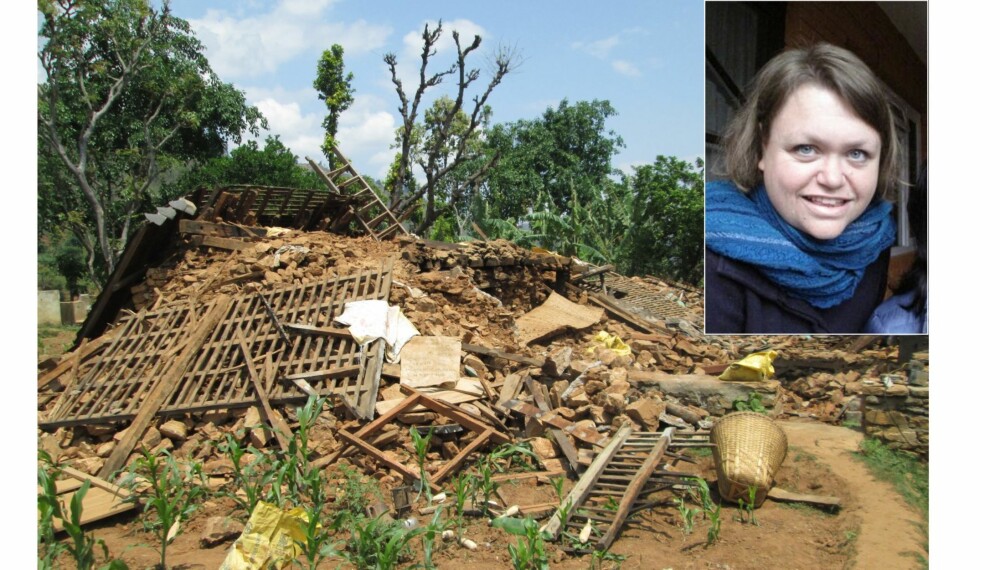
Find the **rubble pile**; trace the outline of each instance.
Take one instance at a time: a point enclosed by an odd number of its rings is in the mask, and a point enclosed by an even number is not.
[[[310,434],[313,466],[328,467],[347,461],[378,481],[386,492],[412,481],[419,459],[409,432],[410,426],[436,427],[423,467],[431,477],[447,474],[487,454],[501,442],[526,442],[541,462],[539,468],[550,474],[580,474],[623,425],[636,432],[655,432],[671,426],[688,434],[704,433],[714,420],[732,410],[734,402],[758,393],[773,415],[804,416],[830,422],[858,419],[883,431],[899,424],[902,411],[920,400],[926,418],[926,388],[883,385],[881,378],[897,369],[890,348],[847,351],[843,337],[706,337],[698,333],[701,298],[689,288],[655,280],[595,275],[571,284],[588,267],[555,253],[529,251],[504,241],[444,244],[402,236],[390,241],[346,237],[328,233],[289,230],[250,234],[216,248],[183,233],[166,261],[145,271],[143,281],[131,287],[133,313],[181,304],[208,304],[214,299],[373,270],[393,259],[388,305],[398,307],[422,336],[455,338],[462,345],[456,383],[417,390],[447,404],[445,413],[413,402],[402,365],[382,365],[376,401],[379,418],[392,417],[368,434],[371,419],[354,417],[335,404],[341,396],[335,393]],[[233,464],[219,449],[228,436],[259,449],[275,446],[277,429],[263,429],[267,424],[297,426],[293,406],[305,401],[304,392],[299,399],[271,402],[274,418],[260,405],[159,414],[144,430],[129,458],[140,448],[173,450],[176,455],[202,462],[212,485],[221,486],[233,477]],[[114,326],[93,342],[64,357],[60,373],[42,372],[39,382],[39,447],[91,476],[107,470],[106,462],[132,426],[127,419],[44,427],[44,419],[60,400],[60,392],[73,389],[76,374],[118,333]],[[527,342],[523,336],[523,318],[558,293],[581,314],[596,311],[594,323],[578,328],[562,326],[559,313],[545,313],[539,319],[553,322],[554,330]],[[779,351],[778,373],[772,382],[730,384],[714,378],[730,363],[764,348]],[[920,420],[906,419],[905,431],[926,448],[926,429],[919,438]],[[316,330],[329,335],[332,323],[322,322]],[[274,327],[290,326],[275,319]],[[877,409],[885,402],[892,410]]]

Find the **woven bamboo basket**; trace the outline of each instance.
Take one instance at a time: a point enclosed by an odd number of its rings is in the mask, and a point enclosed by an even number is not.
[[[755,509],[763,503],[773,483],[775,474],[783,462],[787,451],[787,437],[774,420],[762,414],[748,411],[728,414],[715,424],[710,433],[710,442],[714,443],[713,452],[718,479],[719,492],[724,499],[733,502],[743,501],[749,503],[749,487],[755,487]]]

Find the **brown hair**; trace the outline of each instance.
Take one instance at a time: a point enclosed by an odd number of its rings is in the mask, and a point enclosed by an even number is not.
[[[764,182],[758,165],[763,155],[763,147],[770,132],[772,122],[790,95],[802,85],[813,84],[835,92],[858,117],[877,131],[881,141],[877,195],[888,199],[899,177],[900,165],[899,148],[895,133],[893,117],[885,90],[871,70],[853,52],[825,43],[819,43],[807,48],[788,50],[771,59],[757,74],[751,86],[746,101],[727,126],[723,139],[726,174],[739,188],[746,191]]]

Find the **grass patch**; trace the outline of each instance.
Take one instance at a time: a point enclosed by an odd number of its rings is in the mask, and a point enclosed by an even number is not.
[[[866,438],[861,442],[859,451],[854,454],[864,462],[875,477],[892,484],[905,501],[920,512],[923,521],[919,525],[924,538],[922,546],[925,551],[929,550],[928,532],[929,508],[929,476],[928,465],[909,455],[888,448],[880,440]],[[909,552],[923,568],[930,568],[927,559],[920,553]]]
[[[821,507],[804,503],[794,502],[782,502],[777,503],[781,508],[793,510],[808,514],[820,515],[824,517],[829,518],[836,516],[837,515]]]
[[[928,516],[929,494],[928,465],[908,455],[888,448],[879,440],[867,438],[861,442],[860,449],[856,454],[868,467],[876,477],[892,484],[908,504],[918,509],[926,521]]]
[[[794,454],[792,458],[794,462],[806,461],[815,463],[818,459],[817,456],[802,449],[797,447],[793,447],[790,449],[794,450]]]
[[[37,329],[37,347],[40,354],[48,353],[61,354],[71,347],[73,342],[80,327],[79,325],[39,325]],[[62,337],[65,341],[56,346],[57,341],[51,340],[57,337]]]
[[[688,448],[685,452],[687,456],[694,458],[712,457],[712,447],[705,447],[692,447]]]

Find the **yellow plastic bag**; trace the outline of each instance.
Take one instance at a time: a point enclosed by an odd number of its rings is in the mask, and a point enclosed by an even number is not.
[[[620,337],[611,334],[605,331],[599,331],[591,340],[592,345],[587,351],[588,354],[593,354],[598,347],[602,346],[611,350],[621,356],[627,356],[631,354],[631,348]]]
[[[297,542],[304,542],[306,538],[301,524],[309,521],[306,512],[300,506],[285,512],[272,504],[261,501],[256,506],[243,532],[230,549],[219,570],[258,570],[271,567],[284,568],[302,552]]]
[[[747,382],[767,380],[773,376],[775,372],[773,365],[773,360],[778,356],[777,352],[772,350],[753,353],[736,363],[731,364],[720,376],[720,380],[733,381],[742,381]]]

